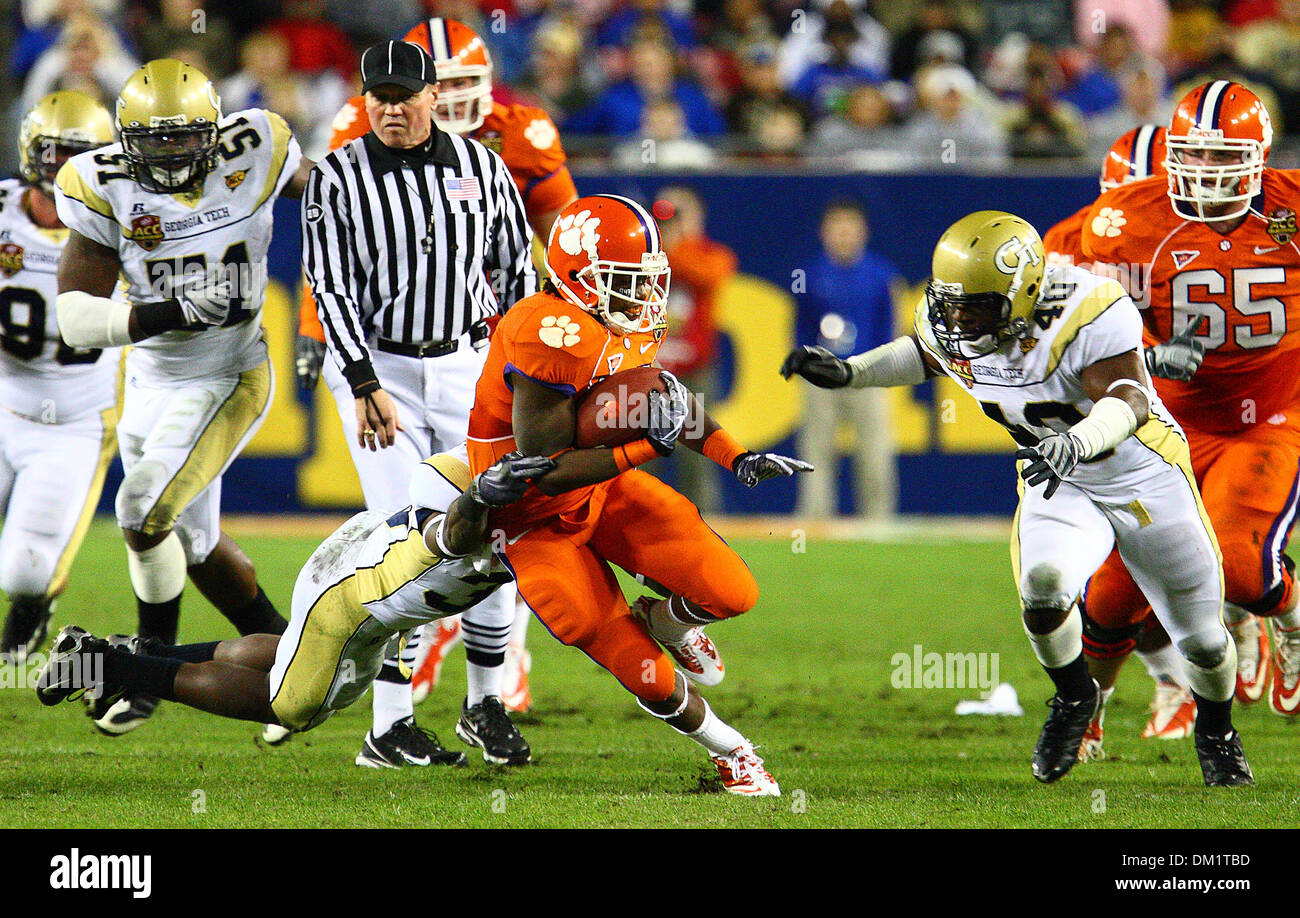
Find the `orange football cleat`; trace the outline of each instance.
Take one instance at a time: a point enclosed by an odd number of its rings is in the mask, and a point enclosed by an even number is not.
[[[418,705],[429,695],[432,689],[438,682],[443,664],[452,648],[461,640],[462,635],[460,615],[437,620],[431,627],[426,626],[425,638],[427,646],[427,652],[423,660],[416,669],[412,677],[413,702]]]
[[[1151,716],[1142,733],[1142,738],[1153,738],[1170,740],[1186,738],[1192,736],[1196,719],[1196,707],[1195,702],[1189,690],[1176,684],[1165,682],[1157,682],[1151,708]]]

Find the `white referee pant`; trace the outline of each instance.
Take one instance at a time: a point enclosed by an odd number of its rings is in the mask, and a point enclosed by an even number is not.
[[[468,334],[460,336],[456,352],[438,357],[416,358],[383,352],[373,339],[368,342],[373,369],[383,389],[394,399],[402,427],[393,446],[372,451],[358,445],[354,395],[333,358],[327,359],[321,375],[335,399],[349,447],[361,483],[367,508],[392,512],[410,504],[409,487],[414,468],[432,454],[453,449],[466,439],[469,415],[487,352],[473,349]],[[508,583],[461,616],[473,632],[495,642],[499,635],[499,652],[504,653],[514,618],[517,588]],[[408,670],[415,664],[422,636],[415,632],[405,646],[403,663]],[[496,653],[497,646],[481,648]]]

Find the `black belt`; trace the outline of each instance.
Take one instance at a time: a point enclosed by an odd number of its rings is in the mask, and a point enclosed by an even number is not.
[[[420,358],[430,358],[443,356],[453,353],[458,349],[459,338],[443,342],[422,344],[403,343],[380,338],[376,342],[376,347],[382,351],[402,356]],[[490,335],[490,329],[485,321],[479,320],[468,329],[471,344],[476,346]]]

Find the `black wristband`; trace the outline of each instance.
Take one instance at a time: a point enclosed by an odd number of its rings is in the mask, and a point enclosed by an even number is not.
[[[141,340],[166,332],[183,328],[188,324],[178,299],[171,299],[139,303],[132,308],[141,334]]]
[[[364,358],[343,367],[342,372],[350,386],[355,398],[360,398],[381,388],[369,359]]]

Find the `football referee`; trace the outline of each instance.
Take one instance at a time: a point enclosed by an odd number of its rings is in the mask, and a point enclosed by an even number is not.
[[[389,511],[406,506],[412,470],[430,454],[461,448],[490,330],[486,319],[536,291],[537,279],[531,256],[532,235],[518,190],[501,158],[478,142],[439,130],[431,118],[438,89],[433,60],[415,43],[389,40],[367,48],[361,59],[362,88],[372,131],[326,155],[311,172],[303,201],[304,271],[315,298],[329,349],[322,376],[336,400],[368,508]],[[456,732],[494,763],[524,764],[530,758],[529,747],[512,724],[499,699],[502,666],[514,608],[514,588],[506,587],[463,616],[469,675],[467,696]],[[375,684],[374,723],[356,760],[359,766],[397,767],[449,760],[432,734],[415,727],[409,680],[418,634],[408,642],[400,660],[390,656]]]

